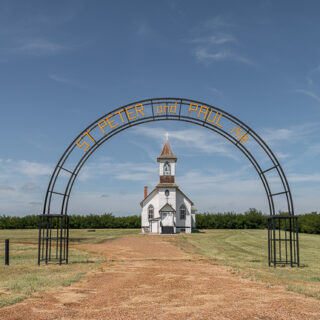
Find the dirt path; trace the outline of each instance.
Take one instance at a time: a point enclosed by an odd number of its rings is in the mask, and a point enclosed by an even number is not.
[[[277,320],[286,319],[309,320],[320,319],[320,301],[290,292],[278,287],[267,288],[265,284],[243,279],[238,275],[229,272],[227,267],[211,264],[207,261],[198,259],[185,253],[168,242],[168,236],[153,236],[131,235],[102,244],[81,246],[106,256],[108,261],[103,267],[102,271],[89,274],[83,281],[66,288],[46,294],[43,298],[29,299],[13,306],[0,309],[0,319],[26,319],[30,320],[51,319],[158,319],[251,319]]]

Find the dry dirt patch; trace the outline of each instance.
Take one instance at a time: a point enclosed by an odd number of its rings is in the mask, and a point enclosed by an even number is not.
[[[88,274],[84,280],[67,288],[48,293],[41,298],[28,299],[21,303],[0,310],[0,319],[160,319],[290,319],[320,319],[320,301],[293,293],[284,291],[281,287],[267,288],[265,284],[244,279],[238,275],[230,273],[227,267],[213,264],[206,260],[193,255],[187,254],[169,242],[170,236],[129,235],[101,244],[77,246],[106,256],[106,261],[101,271]]]

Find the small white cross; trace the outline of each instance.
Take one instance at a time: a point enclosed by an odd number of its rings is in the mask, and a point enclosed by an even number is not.
[[[168,142],[169,135],[168,131],[165,135],[166,135],[166,139]]]

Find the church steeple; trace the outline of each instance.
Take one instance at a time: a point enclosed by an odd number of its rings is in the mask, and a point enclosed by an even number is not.
[[[170,160],[175,162],[177,161],[177,157],[173,154],[170,144],[168,140],[167,139],[163,147],[162,151],[158,157],[157,156],[157,161],[160,162],[160,160]]]
[[[160,184],[163,183],[170,184],[174,184],[175,180],[174,178],[175,176],[175,163],[177,162],[177,158],[174,154],[171,148],[169,141],[167,140],[164,145],[162,151],[158,157],[157,158],[157,162],[159,162],[159,166]]]

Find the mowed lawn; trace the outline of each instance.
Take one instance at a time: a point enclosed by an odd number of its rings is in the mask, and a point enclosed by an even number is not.
[[[186,234],[182,234],[172,239],[173,242],[187,252],[196,253],[209,259],[214,263],[220,263],[231,267],[232,272],[238,272],[243,276],[255,280],[260,280],[266,282],[269,286],[280,285],[284,287],[288,290],[314,297],[320,300],[320,235],[303,234],[299,233],[300,249],[300,268],[286,266],[274,268],[268,266],[267,239],[267,230],[201,230],[201,233]]]
[[[97,229],[96,232],[88,232],[88,230],[70,230],[70,240],[71,247],[69,251],[69,264],[60,266],[56,264],[43,264],[39,267],[37,263],[38,241],[38,230],[0,230],[0,307],[18,302],[32,295],[40,295],[48,289],[69,285],[73,282],[78,281],[88,272],[98,268],[103,259],[102,257],[95,255],[84,250],[80,250],[72,248],[72,244],[87,243],[101,243],[125,234],[139,233],[141,230],[122,229]],[[10,266],[4,266],[4,239],[10,239]]]
[[[171,242],[186,251],[205,257],[213,263],[223,264],[230,266],[231,272],[239,272],[242,276],[257,280],[261,280],[271,286],[280,285],[290,290],[320,299],[320,235],[314,235],[300,234],[300,242],[301,268],[279,267],[275,268],[268,268],[267,253],[267,230],[203,230],[199,233],[175,235],[169,238]],[[102,243],[123,235],[140,233],[140,229],[96,229],[96,232],[88,232],[88,230],[70,230],[71,245],[69,259],[69,265],[43,264],[39,267],[37,263],[37,230],[0,230],[0,307],[18,302],[32,295],[36,296],[41,295],[48,289],[69,285],[73,282],[78,281],[89,271],[98,269],[104,258],[86,251],[72,248],[72,244],[97,243]],[[4,242],[6,238],[10,238],[10,266],[4,266]]]

